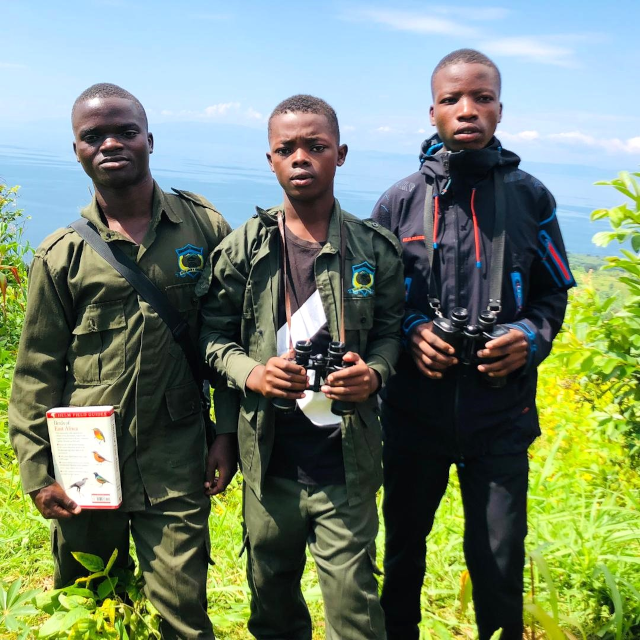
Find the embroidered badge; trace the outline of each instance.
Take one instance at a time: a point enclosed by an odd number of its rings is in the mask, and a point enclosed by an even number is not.
[[[372,295],[374,294],[375,269],[366,261],[352,267],[352,282],[353,288],[348,290],[351,295],[364,297]]]
[[[184,247],[175,250],[178,257],[178,264],[179,270],[176,275],[183,278],[188,276],[192,278],[196,278],[202,273],[204,265],[204,260],[203,247],[199,248],[187,243]]]

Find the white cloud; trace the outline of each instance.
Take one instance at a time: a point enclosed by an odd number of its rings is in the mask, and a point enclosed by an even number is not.
[[[622,140],[618,138],[598,138],[584,133],[580,131],[572,131],[555,133],[543,135],[536,131],[530,130],[517,133],[511,133],[504,131],[497,131],[498,137],[502,140],[514,142],[519,142],[550,141],[565,146],[596,148],[606,153],[612,153],[621,152],[631,154],[640,154],[640,136],[638,136]]]
[[[340,127],[343,132],[351,132],[356,130],[356,127],[351,125],[346,125]]]
[[[462,26],[458,21],[436,17],[432,15],[377,9],[360,9],[345,16],[349,19],[372,22],[385,25],[395,30],[406,31],[422,34],[456,35],[462,37],[468,37],[477,34],[475,28]]]
[[[527,141],[527,142],[539,139],[540,137],[539,132],[532,130],[526,130],[514,134],[504,131],[499,131],[498,136],[502,139],[514,141]]]
[[[443,15],[454,15],[468,20],[483,21],[492,21],[504,19],[510,12],[508,9],[497,7],[462,7],[440,6],[433,6],[428,10]]]
[[[246,108],[245,115],[250,119],[260,120],[264,119],[262,114],[251,107],[250,106],[247,110]]]
[[[228,112],[232,110],[237,111],[241,106],[239,102],[228,102],[226,103],[220,103],[209,106],[205,108],[204,113],[205,116],[210,117],[225,116]]]
[[[546,38],[525,36],[512,37],[487,40],[481,43],[481,49],[489,55],[500,55],[525,59],[547,64],[568,67],[576,66],[574,50],[565,46],[553,43],[556,40],[561,41],[561,37]],[[565,39],[570,39],[568,35]]]
[[[23,64],[6,62],[0,62],[0,68],[9,69],[22,69],[27,68],[27,66]]]
[[[426,129],[422,128],[419,129],[415,132],[419,134],[423,134],[427,133]]]
[[[392,131],[392,128],[388,126],[381,126],[377,128],[376,131],[384,133],[387,133]]]

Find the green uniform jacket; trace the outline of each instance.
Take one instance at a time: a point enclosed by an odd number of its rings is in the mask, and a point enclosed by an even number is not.
[[[282,207],[266,211],[259,209],[257,214],[223,241],[213,255],[213,279],[210,292],[202,306],[203,322],[200,344],[208,363],[227,375],[230,385],[242,392],[238,431],[241,466],[245,480],[259,497],[268,466],[274,439],[274,413],[270,399],[245,389],[246,379],[255,366],[276,355],[278,306],[282,262],[281,242],[277,224],[277,213]],[[329,228],[328,240],[315,260],[316,282],[327,318],[329,331],[333,340],[338,340],[341,308],[340,257],[340,229],[343,222],[346,239],[344,324],[347,349],[359,353],[371,368],[379,373],[384,384],[400,353],[400,325],[403,312],[404,289],[400,247],[396,238],[375,222],[361,220],[343,211],[336,200]],[[377,490],[381,482],[381,436],[378,415],[377,396],[358,404],[355,416],[343,418],[342,445],[349,502],[354,505]],[[368,268],[373,277],[356,281],[357,274]],[[362,287],[361,281],[372,285]]]
[[[9,412],[10,437],[19,461],[24,492],[28,493],[54,483],[45,411],[56,406],[115,405],[124,510],[144,509],[145,491],[151,503],[203,489],[205,438],[198,388],[181,347],[175,342],[167,326],[147,303],[141,300],[131,286],[70,228],[61,229],[48,236],[37,250],[30,269],[28,302],[15,373]],[[211,252],[231,229],[210,203],[194,194],[166,194],[155,184],[150,229],[139,247],[103,223],[95,198],[81,213],[96,226],[105,242],[116,241],[186,318],[197,341],[199,302],[195,289]],[[237,425],[230,411],[222,411],[217,432],[235,431]]]

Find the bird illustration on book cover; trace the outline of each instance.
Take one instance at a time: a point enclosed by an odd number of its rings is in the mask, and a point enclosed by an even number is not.
[[[70,485],[69,490],[73,488],[76,488],[77,492],[80,493],[82,488],[88,479],[87,477],[86,477],[82,479],[78,481],[77,481]]]
[[[107,483],[112,484],[112,483],[102,476],[96,472],[94,472],[94,476],[96,481],[101,485],[103,485]]]

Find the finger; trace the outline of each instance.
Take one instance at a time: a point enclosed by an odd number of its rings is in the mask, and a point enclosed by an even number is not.
[[[302,375],[306,375],[304,368],[300,365],[295,363],[295,361],[289,360],[282,358],[273,359],[273,363],[280,371],[285,371],[291,374]]]
[[[223,492],[228,486],[233,477],[234,473],[230,468],[223,467],[219,469],[219,475],[216,481],[215,486],[212,487],[210,495],[216,495]]]
[[[429,343],[423,342],[414,346],[413,352],[421,357],[422,361],[428,365],[431,363],[435,364],[437,363],[443,365],[443,369],[457,363],[457,359],[451,355],[448,355],[434,348]]]
[[[354,384],[355,379],[368,378],[369,376],[369,369],[363,362],[361,367],[360,365],[355,365],[331,374],[326,380],[328,384],[337,386],[347,384]]]
[[[417,367],[421,374],[431,379],[438,379],[442,378],[442,373],[433,370],[428,367],[419,359],[414,358],[414,361]]]
[[[301,380],[294,380],[289,378],[285,379],[273,378],[267,378],[267,383],[270,388],[274,390],[278,390],[286,392],[300,393],[307,389],[308,381],[305,377]]]
[[[265,395],[270,398],[279,398],[292,400],[296,400],[301,399],[305,397],[305,393],[301,391],[287,391],[280,389],[276,387],[272,387],[267,389]]]
[[[367,391],[369,387],[367,382],[361,381],[358,383],[345,386],[338,386],[322,385],[321,390],[325,395],[340,398],[354,394],[361,394]]]
[[[436,350],[445,354],[453,355],[455,353],[455,349],[450,345],[430,331],[426,332],[423,332],[417,342],[428,344],[431,348]],[[421,350],[425,350],[423,346]]]

